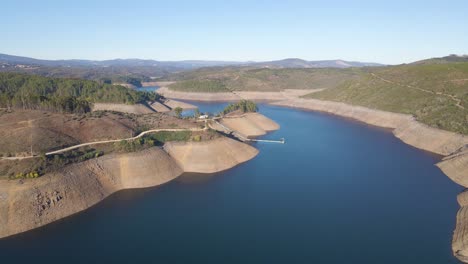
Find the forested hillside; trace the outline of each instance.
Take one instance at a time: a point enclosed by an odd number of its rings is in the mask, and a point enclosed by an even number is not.
[[[312,93],[304,97],[333,101],[337,101],[387,111],[414,115],[417,120],[431,126],[468,135],[468,59],[464,56],[449,56],[442,58],[438,58],[416,62],[411,64],[391,66],[342,69],[301,69],[237,68],[231,67],[223,68],[200,69],[195,71],[178,73],[171,76],[167,79],[177,82],[168,87],[173,90],[191,92],[265,91],[280,91],[286,89],[311,89],[324,88],[323,91]]]
[[[468,62],[452,62],[439,60],[436,64],[429,62],[378,68],[369,68],[362,72],[358,78],[345,82],[335,87],[316,93],[311,94],[305,97],[325,100],[338,101],[387,111],[410,114],[420,121],[431,126],[465,134],[468,134]]]
[[[155,93],[139,92],[120,86],[105,84],[101,84],[93,81],[85,80],[54,78],[50,78],[39,76],[14,73],[0,73],[0,108],[38,109],[61,112],[70,112],[81,113],[91,111],[92,102],[106,102],[132,104],[148,101],[154,101],[159,96]]]
[[[280,91],[286,89],[308,89],[329,88],[334,87],[346,81],[357,77],[362,70],[357,68],[345,69],[322,68],[310,69],[302,69],[298,68],[284,69],[256,68],[246,67],[225,67],[221,68],[211,68],[201,69],[189,72],[182,72],[169,76],[167,80],[177,82],[168,87],[173,90],[192,92],[215,92],[238,91]]]

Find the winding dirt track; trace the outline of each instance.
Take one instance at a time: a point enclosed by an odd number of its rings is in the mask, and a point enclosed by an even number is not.
[[[392,84],[397,85],[401,87],[404,87],[421,91],[427,93],[435,95],[441,95],[449,98],[455,102],[457,107],[458,107],[461,109],[465,109],[461,104],[461,99],[460,99],[453,95],[447,94],[440,92],[436,92],[413,86],[399,83],[386,79],[377,75],[373,73],[370,73],[372,76],[382,81]]]
[[[46,156],[51,155],[62,153],[68,151],[82,147],[93,145],[119,142],[123,140],[134,140],[139,138],[147,134],[151,133],[167,131],[175,132],[182,131],[202,131],[207,129],[206,127],[204,128],[198,128],[176,129],[154,129],[145,131],[134,137],[127,138],[121,139],[107,140],[101,141],[89,142],[76,145],[61,149],[45,153]],[[30,155],[32,156],[16,157],[2,157],[2,159],[7,160],[18,160],[39,157],[36,155]]]

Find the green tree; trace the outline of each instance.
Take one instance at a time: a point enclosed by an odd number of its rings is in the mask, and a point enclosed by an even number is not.
[[[197,119],[201,114],[198,108],[196,110],[195,108],[194,115]]]
[[[184,110],[180,107],[176,107],[174,110],[175,113],[178,118],[180,118],[183,111]]]
[[[255,102],[247,100],[242,100],[236,103],[232,103],[226,106],[224,110],[221,112],[224,114],[226,114],[239,110],[244,113],[249,112],[257,112],[258,110],[258,108]]]
[[[126,88],[122,86],[108,84],[107,82],[96,82],[87,80],[83,80],[59,78],[49,78],[40,76],[15,73],[0,73],[0,108],[36,109],[60,112],[75,113],[85,113],[91,111],[92,103],[99,102],[134,104],[157,100],[161,98],[159,94],[152,92],[141,92]]]

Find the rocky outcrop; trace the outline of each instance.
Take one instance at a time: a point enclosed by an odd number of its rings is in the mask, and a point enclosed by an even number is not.
[[[101,103],[94,103],[92,111],[112,111],[128,113],[137,114],[146,114],[155,112],[154,110],[144,105],[140,104],[129,105],[125,104],[102,103]]]
[[[452,244],[452,249],[454,256],[458,258],[462,262],[468,263],[468,191],[464,191],[457,196],[457,198],[460,208],[457,214],[456,221],[456,227],[453,235]]]
[[[280,127],[277,123],[263,115],[259,113],[247,113],[237,116],[227,116],[222,118],[219,122],[226,127],[230,129],[238,132],[246,137],[255,137],[263,135],[270,131],[278,130]]]
[[[211,141],[201,142],[170,142],[165,144],[164,148],[169,154],[185,172],[208,173],[213,173],[226,170],[253,158],[258,154],[258,150],[247,144],[226,137],[222,137]]]
[[[456,183],[465,187],[468,187],[468,147],[464,147],[464,148],[457,152],[451,155],[446,157],[440,162],[436,164],[438,167]]]
[[[116,191],[129,188],[141,188],[155,186],[165,183],[174,179],[185,172],[211,173],[229,169],[256,156],[258,151],[249,145],[224,137],[213,140],[198,142],[170,142],[165,145],[167,152],[160,148],[154,147],[140,152],[120,154],[111,154],[83,162],[67,166],[57,172],[48,174],[36,179],[11,181],[5,180],[0,180],[0,238],[8,236],[36,228],[89,208]]]

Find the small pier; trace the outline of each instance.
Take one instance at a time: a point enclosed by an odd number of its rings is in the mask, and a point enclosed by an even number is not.
[[[279,140],[270,140],[254,139],[246,139],[249,141],[256,142],[260,142],[275,143],[285,144],[285,140],[286,139],[282,138]]]
[[[212,121],[222,128],[223,128],[224,132],[225,133],[233,136],[237,138],[242,141],[246,142],[259,142],[274,143],[285,144],[285,140],[286,139],[282,138],[279,140],[258,139],[252,139],[248,138],[236,131],[232,130],[219,122],[216,120],[212,119]]]

